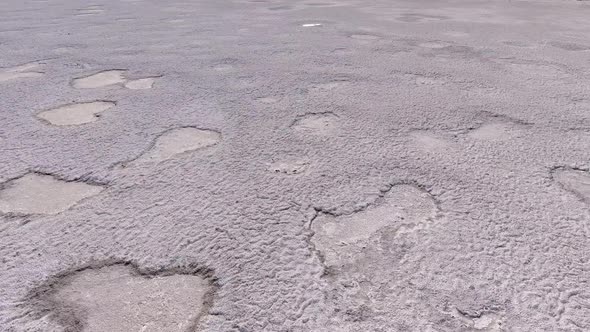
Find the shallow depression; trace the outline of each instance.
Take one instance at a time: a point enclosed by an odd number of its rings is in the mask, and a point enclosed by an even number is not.
[[[69,308],[75,308],[76,313],[82,312],[81,317],[75,317],[75,321],[81,321],[84,332],[124,332],[135,331],[148,332],[171,331],[192,331],[205,310],[205,300],[210,288],[209,282],[200,276],[184,274],[177,274],[165,276],[144,276],[137,273],[133,268],[123,265],[114,265],[101,268],[84,270],[66,279],[64,283],[51,297],[52,302],[58,305],[63,305],[63,310],[67,312]]]
[[[195,127],[185,127],[171,130],[164,133],[159,137],[156,140],[153,147],[139,158],[137,160],[141,162],[150,161],[161,161],[169,159],[179,154],[204,148],[217,144],[221,139],[221,133],[212,130],[193,128]]]
[[[589,172],[585,171],[568,169],[559,170],[554,173],[554,179],[559,183],[566,189],[572,192],[578,196],[585,201],[590,203],[590,176]]]
[[[370,206],[365,210],[349,215],[335,217],[330,215],[319,215],[311,226],[314,233],[312,240],[318,249],[324,253],[326,260],[329,264],[339,262],[340,252],[348,245],[366,241],[374,234],[380,230],[387,227],[398,233],[409,232],[421,227],[425,227],[436,215],[437,207],[431,195],[411,185],[396,185],[391,188],[389,192],[379,199],[375,206]]]
[[[123,83],[127,80],[124,77],[125,70],[106,70],[98,73],[83,77],[74,79],[72,82],[72,86],[75,88],[84,89],[88,89],[104,87],[117,84]]]
[[[83,199],[93,196],[101,192],[103,187],[96,185],[92,185],[81,182],[70,182],[57,179],[50,175],[33,173],[29,173],[21,177],[5,183],[1,186],[0,195],[0,212],[7,213],[30,214],[56,214],[64,211],[70,208]]]
[[[132,80],[125,83],[125,87],[132,90],[136,90],[151,89],[153,86],[155,82],[155,78],[141,78],[143,79]]]
[[[17,79],[28,78],[36,78],[44,76],[43,72],[38,71],[38,67],[42,65],[35,62],[25,64],[9,68],[5,68],[2,70],[0,70],[0,82],[3,82]]]
[[[78,125],[84,124],[96,121],[98,118],[98,114],[115,106],[115,103],[110,101],[94,101],[96,102],[78,103],[65,105],[52,109],[41,112],[37,115],[37,117],[50,123],[51,124],[59,126]]]

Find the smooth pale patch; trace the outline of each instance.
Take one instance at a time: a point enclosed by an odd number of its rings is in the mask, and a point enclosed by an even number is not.
[[[2,82],[16,79],[27,78],[36,78],[44,76],[44,72],[32,71],[38,68],[41,64],[33,62],[34,63],[29,63],[9,68],[3,69],[0,73],[0,82]]]
[[[281,99],[273,97],[259,97],[261,98],[257,98],[256,101],[266,104],[272,104],[277,102]]]
[[[340,216],[320,215],[313,221],[312,228],[314,235],[312,239],[318,249],[324,253],[327,262],[333,263],[339,260],[340,247],[368,240],[373,234],[386,227],[395,228],[397,233],[408,232],[427,225],[437,213],[437,208],[433,199],[428,193],[409,185],[396,185],[374,206],[370,207],[363,211],[349,215]]]
[[[268,167],[268,171],[275,173],[287,175],[292,175],[301,174],[305,172],[309,166],[309,161],[305,160],[289,159],[287,160],[279,161],[271,163]]]
[[[88,89],[106,87],[112,85],[123,83],[126,81],[124,76],[125,70],[108,70],[84,77],[74,79],[72,82],[73,87],[81,89]]]
[[[96,121],[98,118],[96,115],[115,106],[115,102],[105,101],[94,101],[96,102],[79,103],[61,106],[56,108],[44,111],[37,114],[37,117],[57,126],[79,125]]]
[[[155,78],[141,78],[143,79],[132,80],[125,83],[125,87],[129,89],[136,90],[151,89],[153,86],[155,82]]]
[[[206,309],[204,303],[210,288],[209,283],[201,277],[192,275],[178,274],[167,276],[141,276],[131,268],[123,265],[116,265],[107,267],[83,270],[68,278],[63,285],[50,297],[53,303],[67,307],[73,307],[81,311],[84,317],[76,317],[83,321],[83,332],[131,332],[189,331],[195,325]]]
[[[318,27],[323,25],[319,23],[309,23],[307,24],[302,24],[302,27]]]
[[[235,67],[229,64],[220,64],[213,67],[214,70],[220,72],[229,72],[233,70],[234,68]]]
[[[505,123],[488,123],[481,126],[480,127],[469,132],[468,136],[474,139],[481,140],[504,140],[510,137],[509,133],[512,129],[511,126]]]
[[[101,192],[103,188],[100,186],[87,184],[80,182],[68,182],[56,179],[53,176],[34,173],[29,173],[22,177],[5,183],[3,187],[0,191],[0,211],[4,213],[37,214],[56,214],[64,211],[70,208],[83,199],[93,196]]]
[[[576,170],[559,170],[554,173],[554,179],[559,183],[566,189],[574,193],[584,200],[590,203],[590,173],[586,171]]]
[[[414,143],[419,149],[423,151],[432,153],[443,152],[447,152],[453,148],[452,143],[448,141],[431,133],[424,131],[415,131],[410,134],[413,139]]]
[[[138,159],[138,161],[161,161],[169,159],[179,154],[204,148],[217,144],[221,139],[220,133],[212,130],[200,129],[189,127],[170,130],[157,138],[153,147]]]
[[[331,113],[319,113],[315,114],[307,114],[296,120],[291,127],[297,132],[308,134],[324,135],[328,135],[334,132],[337,127],[337,116]]]
[[[425,48],[436,49],[438,49],[446,47],[452,45],[450,44],[445,42],[441,42],[431,41],[433,42],[428,42],[420,43],[418,46]]]

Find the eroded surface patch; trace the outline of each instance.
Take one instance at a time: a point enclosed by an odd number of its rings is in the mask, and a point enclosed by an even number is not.
[[[151,89],[156,81],[157,77],[145,77],[131,80],[125,77],[126,70],[106,70],[85,77],[77,78],[72,81],[72,86],[81,89],[88,89],[99,88],[123,84],[123,86],[129,89],[134,90]]]
[[[70,208],[83,199],[93,196],[99,193],[103,188],[97,185],[92,185],[81,182],[70,182],[57,179],[51,175],[47,175],[34,173],[29,173],[21,177],[2,184],[0,191],[0,211],[4,213],[31,214],[56,214],[64,211]]]
[[[128,81],[126,84],[125,82],[125,87],[132,90],[137,90],[150,89],[152,88],[154,84],[156,79],[152,77],[148,78],[144,78],[135,80]]]
[[[157,138],[152,148],[136,160],[142,162],[153,161],[157,162],[169,159],[179,154],[204,148],[217,144],[221,139],[221,134],[216,131],[191,127],[185,127],[168,131]]]
[[[83,89],[88,89],[105,87],[118,84],[124,83],[126,80],[124,76],[125,70],[106,70],[98,73],[83,77],[74,79],[72,82],[72,86],[76,88]]]
[[[265,104],[273,104],[278,102],[279,100],[280,102],[280,97],[276,97],[269,96],[265,97],[255,98],[257,99],[255,100]]]
[[[590,176],[589,172],[585,171],[568,169],[563,169],[561,170],[557,170],[553,175],[554,179],[559,183],[566,189],[572,192],[585,201],[590,203]]]
[[[328,215],[320,215],[312,222],[312,229],[315,233],[312,239],[317,249],[324,254],[327,265],[333,265],[343,264],[347,259],[347,252],[354,247],[362,247],[367,240],[385,228],[392,238],[399,234],[426,227],[435,218],[437,211],[436,204],[429,194],[411,185],[397,185],[392,187],[388,193],[377,202],[375,206],[370,206],[365,210],[354,214],[336,217]]]
[[[67,278],[51,297],[52,302],[63,306],[62,310],[75,316],[73,320],[81,322],[84,332],[102,332],[106,331],[119,332],[139,331],[144,332],[175,331],[189,331],[195,327],[199,319],[206,311],[205,300],[211,288],[207,280],[197,275],[178,274],[162,276],[145,276],[139,274],[129,266],[116,265],[95,269],[86,269]],[[70,313],[72,307],[75,312]]]
[[[94,101],[96,102],[79,103],[61,106],[56,108],[44,111],[37,114],[37,117],[57,126],[79,125],[96,121],[98,118],[98,114],[115,106],[115,103],[110,101]]]
[[[301,117],[294,122],[291,127],[297,132],[304,133],[314,134],[319,135],[328,135],[332,133],[336,130],[337,126],[337,121],[338,117],[334,114],[330,112],[324,113],[313,113],[307,114]]]
[[[18,79],[27,78],[35,78],[43,76],[45,74],[39,70],[41,65],[42,64],[35,62],[25,64],[9,68],[5,68],[0,70],[0,82]]]

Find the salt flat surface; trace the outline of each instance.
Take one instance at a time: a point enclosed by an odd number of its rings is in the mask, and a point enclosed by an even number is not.
[[[92,0],[3,0],[0,9],[0,331],[20,332],[109,331],[288,331],[297,332],[408,331],[425,332],[490,331],[590,331],[590,171],[590,1],[377,0]]]

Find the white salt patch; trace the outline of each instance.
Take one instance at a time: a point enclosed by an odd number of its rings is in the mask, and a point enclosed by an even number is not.
[[[204,302],[210,289],[209,283],[199,276],[179,274],[167,276],[143,276],[138,274],[129,267],[121,265],[116,265],[97,269],[83,270],[68,278],[68,282],[58,289],[51,299],[53,303],[81,309],[84,314],[84,332],[125,332],[134,331],[149,332],[172,331],[187,331],[196,325],[199,318],[206,309]]]
[[[79,125],[96,121],[98,118],[98,114],[115,106],[115,102],[103,101],[95,101],[97,102],[79,103],[62,106],[41,112],[37,114],[37,117],[57,126]]]
[[[45,175],[33,173],[29,173],[22,177],[3,184],[0,194],[0,212],[7,213],[36,214],[57,214],[70,208],[83,199],[93,196],[102,191],[103,187],[79,182],[68,182],[57,179],[49,175]]]
[[[146,161],[161,161],[169,159],[179,154],[204,148],[217,144],[221,139],[221,134],[215,131],[189,127],[185,128],[174,129],[165,133],[156,139],[154,146],[137,160],[141,162]]]
[[[135,90],[150,89],[152,88],[155,82],[155,78],[141,78],[143,79],[132,80],[125,83],[125,87],[129,89]]]
[[[121,70],[108,70],[84,77],[74,79],[72,82],[73,87],[81,89],[86,89],[99,88],[117,84],[124,83],[126,80],[124,76],[125,71]]]
[[[13,67],[0,70],[0,82],[2,82],[16,79],[27,78],[36,78],[44,76],[44,72],[34,71],[41,65],[38,63],[32,62],[34,63],[29,63]]]

